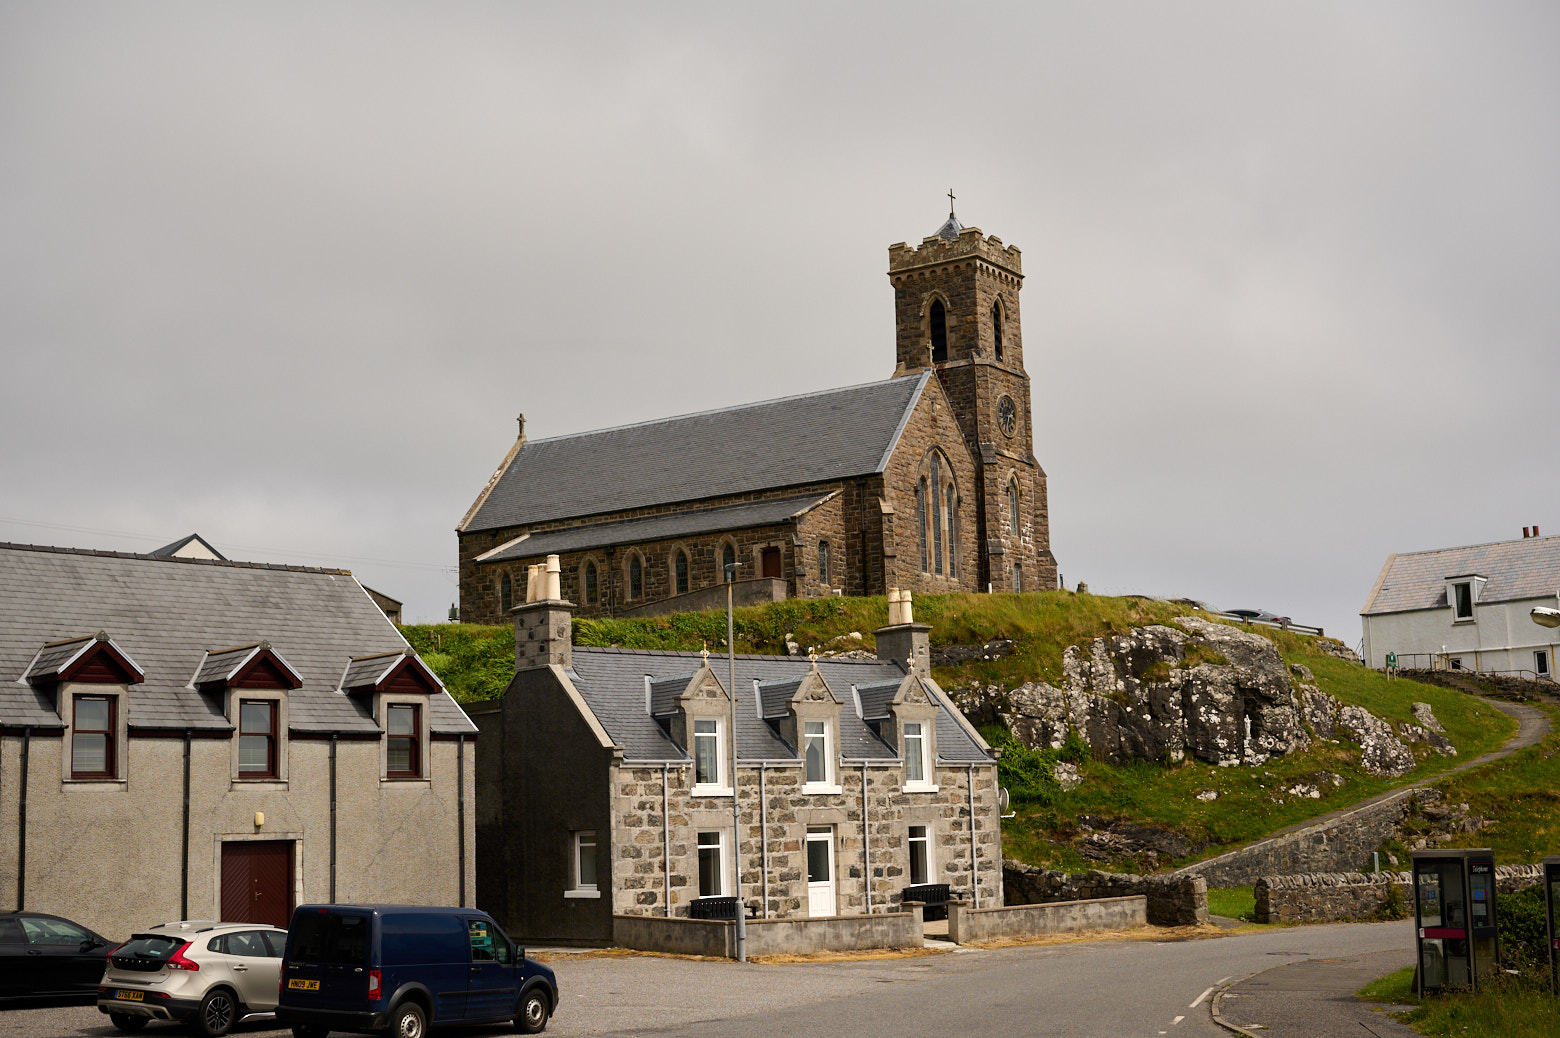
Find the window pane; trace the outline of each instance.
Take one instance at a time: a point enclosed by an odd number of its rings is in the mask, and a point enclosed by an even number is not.
[[[829,584],[829,570],[830,566],[829,551],[829,545],[827,541],[820,541],[818,550],[819,562],[819,577],[820,583]]]
[[[586,604],[596,604],[598,596],[598,578],[596,565],[592,562],[586,564],[585,577],[585,596]]]
[[[630,585],[629,592],[631,598],[638,598],[642,596],[642,565],[640,560],[636,557],[630,560],[629,573],[629,581]]]
[[[699,896],[719,896],[722,890],[720,833],[700,832],[698,837],[699,881]]]
[[[826,782],[828,777],[827,766],[827,739],[825,722],[817,721],[807,721],[804,730],[806,772],[805,781],[811,783],[819,783]]]
[[[413,770],[412,743],[404,738],[395,738],[390,741],[387,748],[387,770],[391,773],[407,773]]]
[[[922,782],[925,778],[922,731],[920,724],[907,722],[904,727],[905,733],[905,756],[906,778],[908,782]]]
[[[101,731],[106,731],[109,727],[110,705],[106,699],[80,697],[75,700],[75,727],[79,730],[83,729]]]
[[[830,841],[832,833],[819,837],[809,833],[807,841],[807,862],[809,883],[828,882],[831,878],[829,864]]]
[[[267,772],[270,768],[269,752],[270,742],[266,736],[242,735],[239,742],[239,772]]]
[[[104,734],[77,732],[73,738],[72,755],[72,771],[80,773],[106,772],[108,768],[108,735]]]
[[[594,832],[579,833],[578,840],[578,883],[580,887],[597,887],[596,852],[596,840]]]
[[[695,758],[696,768],[695,781],[699,784],[715,784],[719,781],[718,736],[717,722],[708,720],[697,720],[695,724]]]
[[[938,456],[934,454],[932,458],[930,494],[932,501],[932,553],[933,573],[943,574],[943,555],[942,498],[937,488],[940,482],[940,466]]]
[[[240,732],[251,734],[270,734],[272,730],[273,705],[266,702],[245,702],[241,704],[240,719]]]
[[[722,582],[726,580],[726,567],[734,565],[736,561],[735,552],[732,545],[726,543],[722,550]]]
[[[391,706],[388,710],[388,729],[390,734],[400,736],[415,735],[415,708],[408,706]]]

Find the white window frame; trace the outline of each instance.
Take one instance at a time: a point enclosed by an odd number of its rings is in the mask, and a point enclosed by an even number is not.
[[[571,860],[570,865],[570,884],[564,895],[567,898],[600,898],[599,882],[600,868],[599,844],[596,830],[575,830],[570,833]],[[587,845],[590,847],[595,866],[597,880],[593,883],[584,883],[581,879],[582,848]]]
[[[712,848],[717,852],[717,867],[715,872],[719,889],[706,894],[701,888],[698,897],[724,897],[729,886],[726,865],[726,832],[722,830],[709,830],[696,832],[695,879],[702,886],[703,872],[702,854],[706,850]],[[714,842],[706,842],[706,837],[714,837]]]
[[[725,719],[718,717],[695,717],[689,718],[690,734],[689,739],[695,779],[691,792],[696,796],[727,796],[733,794],[729,782],[729,763]],[[699,740],[713,737],[715,742],[714,782],[698,782],[698,756]],[[714,725],[714,733],[699,733],[699,726],[705,724]]]
[[[1451,606],[1452,606],[1453,623],[1466,623],[1473,622],[1475,618],[1475,598],[1473,581],[1455,581],[1449,585],[1452,598]],[[1468,613],[1464,614],[1459,611],[1459,590],[1465,591],[1467,596]]]
[[[935,781],[934,761],[932,757],[932,729],[935,721],[913,720],[901,722],[901,736],[902,756],[905,761],[905,781],[901,792],[936,792],[939,788]],[[919,758],[921,763],[922,779],[913,781],[909,776],[909,761],[911,757],[911,737],[908,732],[911,725],[917,726],[919,730],[916,740],[919,744]]]
[[[929,823],[908,825],[906,833],[907,865],[906,874],[911,886],[931,883],[935,872],[932,833],[933,826]],[[924,855],[925,875],[919,882],[914,879],[914,857],[916,844],[921,844]],[[922,830],[922,836],[918,839],[914,834],[917,829]]]
[[[1541,677],[1552,677],[1552,660],[1550,651],[1546,649],[1534,650],[1534,671]]]
[[[802,733],[803,782],[803,792],[807,794],[837,794],[843,792],[838,780],[833,721],[823,718],[803,718],[799,719]],[[808,780],[807,775],[807,753],[808,743],[815,738],[821,738],[823,743],[824,777],[820,780]],[[821,725],[823,729],[821,735],[809,734],[808,727],[812,725]]]

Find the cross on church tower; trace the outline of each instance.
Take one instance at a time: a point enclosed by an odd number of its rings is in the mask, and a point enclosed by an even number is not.
[[[949,192],[947,193],[950,200],[950,210],[949,215],[950,219],[954,217],[954,202],[956,197],[950,188]]]

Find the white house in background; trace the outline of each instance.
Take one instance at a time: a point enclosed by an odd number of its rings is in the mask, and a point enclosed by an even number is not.
[[[1400,668],[1446,668],[1485,672],[1523,672],[1553,680],[1556,650],[1560,648],[1560,630],[1542,627],[1531,619],[1532,608],[1560,606],[1560,536],[1539,537],[1536,529],[1518,540],[1389,556],[1362,610],[1365,660],[1370,667],[1384,668],[1389,652],[1397,655]]]

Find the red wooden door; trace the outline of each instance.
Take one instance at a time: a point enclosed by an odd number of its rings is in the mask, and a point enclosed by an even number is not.
[[[768,578],[780,578],[782,574],[782,560],[780,548],[764,548],[761,555],[761,562],[762,576]]]
[[[289,841],[230,841],[222,844],[222,922],[268,923],[284,929],[288,926],[292,909],[293,875],[293,843]]]

